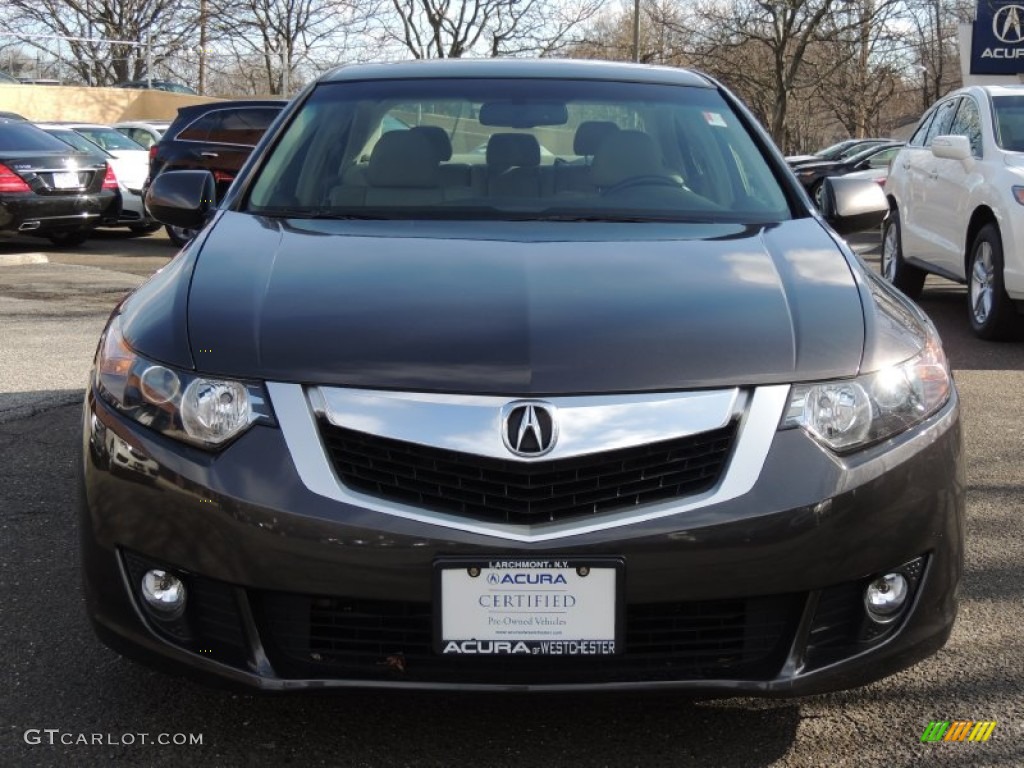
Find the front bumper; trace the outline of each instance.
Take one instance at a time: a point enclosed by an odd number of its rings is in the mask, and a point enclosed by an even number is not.
[[[117,414],[89,392],[85,407],[81,528],[85,592],[90,616],[100,639],[125,654],[159,667],[221,683],[272,690],[358,686],[446,689],[571,690],[580,688],[671,687],[711,694],[803,695],[861,685],[904,668],[941,648],[952,629],[962,565],[964,488],[957,397],[926,423],[886,444],[839,462],[797,430],[778,431],[754,488],[739,498],[655,520],[543,542],[517,542],[381,514],[314,494],[302,483],[279,429],[257,426],[216,457],[169,440]],[[626,650],[621,656],[598,659],[465,659],[435,656],[431,650],[432,566],[438,557],[454,556],[617,556],[625,560]],[[185,575],[196,604],[183,631],[158,630],[132,594],[140,567],[167,566]],[[924,557],[912,603],[897,622],[880,631],[865,621],[862,597],[868,578]]]

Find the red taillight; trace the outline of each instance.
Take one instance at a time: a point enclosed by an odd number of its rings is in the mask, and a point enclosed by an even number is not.
[[[116,190],[119,188],[117,179],[112,167],[108,164],[106,168],[106,172],[103,180],[102,189]]]
[[[215,182],[220,183],[224,182],[225,183],[233,181],[235,177],[234,174],[229,173],[217,170],[213,171]]]
[[[0,193],[20,193],[31,192],[32,190],[24,180],[5,165],[0,164]]]
[[[157,145],[153,143],[149,148],[148,156],[151,163],[154,160],[157,153]]]

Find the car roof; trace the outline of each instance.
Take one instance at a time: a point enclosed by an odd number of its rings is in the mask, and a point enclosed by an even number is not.
[[[288,100],[280,99],[248,99],[246,100],[225,100],[200,104],[196,104],[180,107],[178,111],[179,119],[185,117],[190,119],[206,112],[222,109],[253,107],[267,107],[282,108],[288,104]]]
[[[522,59],[436,59],[399,62],[344,65],[327,73],[320,78],[320,82],[335,82],[369,80],[454,78],[516,78],[535,79],[550,78],[621,81],[711,87],[715,86],[707,77],[692,71],[671,67],[588,60]]]

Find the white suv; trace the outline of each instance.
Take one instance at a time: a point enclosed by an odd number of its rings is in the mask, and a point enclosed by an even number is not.
[[[885,187],[892,211],[883,227],[882,270],[884,277],[913,299],[920,294],[927,272],[968,284],[969,316],[973,331],[983,339],[1007,339],[1015,334],[1019,322],[1017,307],[1024,307],[1024,85],[1018,86],[978,86],[963,88],[941,99],[924,115],[914,135],[894,160]]]

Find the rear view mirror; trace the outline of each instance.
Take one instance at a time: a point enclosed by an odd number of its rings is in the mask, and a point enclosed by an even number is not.
[[[822,187],[821,198],[821,209],[825,219],[838,234],[846,235],[879,227],[889,210],[888,201],[882,189],[874,180],[864,179],[848,179],[841,177],[826,178]]]
[[[935,137],[932,142],[931,147],[932,154],[936,157],[945,159],[964,160],[971,157],[972,153],[969,138],[959,135],[944,135]]]
[[[528,128],[547,125],[565,125],[568,121],[568,112],[565,102],[544,102],[500,101],[498,102],[486,102],[481,105],[479,113],[479,121],[482,125],[489,126],[519,128]]]
[[[194,229],[202,226],[216,203],[216,189],[213,175],[209,171],[201,170],[166,171],[154,179],[146,195],[145,203],[151,214],[161,223],[183,228]]]

